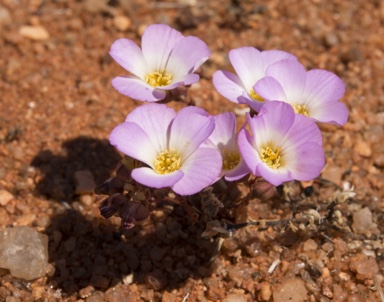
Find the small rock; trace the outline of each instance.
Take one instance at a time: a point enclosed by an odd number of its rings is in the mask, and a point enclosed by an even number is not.
[[[94,190],[96,186],[93,175],[90,171],[86,170],[82,170],[84,171],[75,171],[74,176],[76,184],[76,194],[86,194],[93,193]]]
[[[260,285],[260,298],[262,301],[266,301],[270,300],[270,298],[272,294],[271,287],[269,283],[267,282],[262,282]]]
[[[74,249],[76,245],[76,237],[72,236],[74,237],[70,237],[67,241],[64,242],[64,247],[67,252],[72,252]]]
[[[0,7],[0,28],[5,25],[9,25],[12,21],[12,19],[9,10],[4,7]]]
[[[344,172],[342,168],[335,166],[333,166],[327,165],[322,172],[322,177],[338,185],[341,185],[341,180]]]
[[[1,232],[0,233],[0,267],[5,268],[10,270],[12,276],[27,280],[31,280],[45,275],[48,264],[48,239],[47,235],[41,234],[32,228],[24,226],[9,228]]]
[[[306,252],[316,250],[318,247],[317,243],[312,239],[308,239],[308,240],[304,242],[303,247],[303,251]]]
[[[14,197],[11,193],[5,190],[0,190],[0,205],[2,206],[6,206]]]
[[[109,280],[103,276],[95,275],[91,277],[90,283],[95,287],[96,287],[104,289],[108,288],[109,284]]]
[[[159,271],[155,271],[148,273],[146,276],[146,280],[149,285],[155,290],[159,290],[166,286],[168,283],[168,281],[166,277]]]
[[[103,292],[99,291],[95,291],[90,297],[86,298],[86,302],[103,302],[104,300],[104,296]]]
[[[276,302],[284,302],[288,301],[293,302],[304,302],[307,298],[307,290],[306,290],[304,282],[300,279],[294,278],[296,279],[290,279],[286,280],[282,285],[276,286],[273,290],[273,301]]]
[[[352,227],[355,233],[360,234],[365,234],[370,232],[373,226],[372,213],[369,208],[365,207],[365,208],[359,210],[353,214],[353,222]]]
[[[87,11],[90,13],[97,14],[107,10],[107,6],[108,0],[85,0],[83,4],[86,11]]]
[[[79,293],[81,298],[85,298],[89,297],[95,292],[95,288],[94,287],[89,285],[89,286],[86,287],[80,290]]]
[[[360,156],[365,157],[371,157],[372,153],[372,149],[369,143],[363,140],[359,140],[356,144],[354,148],[355,152],[357,152]]]
[[[131,26],[131,21],[128,17],[124,16],[116,16],[113,20],[113,25],[120,31],[124,31],[128,30]]]
[[[339,39],[338,38],[335,34],[335,33],[330,32],[332,33],[328,33],[325,37],[325,42],[327,46],[331,47],[337,45],[339,43]]]
[[[230,294],[225,297],[222,301],[223,302],[246,302],[248,301],[248,297],[246,295],[237,293],[233,293],[235,294]]]
[[[24,37],[28,38],[32,40],[39,41],[43,41],[49,39],[49,34],[47,30],[42,26],[38,25],[34,26],[22,26],[19,30],[20,35]]]
[[[21,226],[28,226],[32,224],[35,220],[36,219],[36,215],[31,213],[32,214],[25,214],[18,218],[16,222],[16,225]]]
[[[349,266],[351,270],[357,272],[355,273],[361,275],[357,277],[361,277],[358,279],[371,279],[377,273],[379,269],[376,260],[372,258],[368,259],[364,257],[355,257],[358,259],[351,259],[355,261],[351,261]]]

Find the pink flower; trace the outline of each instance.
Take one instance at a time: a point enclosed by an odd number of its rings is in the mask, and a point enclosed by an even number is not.
[[[348,118],[348,111],[345,105],[339,101],[344,94],[345,90],[345,86],[342,80],[334,74],[326,70],[314,69],[307,72],[303,66],[298,62],[290,60],[283,60],[270,65],[265,72],[266,77],[258,81],[254,87],[257,94],[267,101],[282,101],[291,104],[297,114],[299,113],[309,117],[317,122],[322,122],[340,125],[344,125]]]
[[[216,147],[220,150],[223,162],[222,170],[219,178],[224,176],[227,181],[235,181],[250,173],[249,169],[242,158],[237,144],[236,123],[236,118],[234,114],[230,112],[225,113],[214,116],[216,126],[214,130],[206,143]]]
[[[138,107],[127,116],[126,121],[115,128],[110,135],[110,142],[121,152],[146,164],[148,166],[133,169],[131,173],[132,178],[138,182],[149,187],[160,188],[171,187],[173,191],[181,195],[191,195],[200,191],[214,182],[220,173],[222,165],[221,153],[215,148],[201,146],[214,130],[215,124],[213,117],[209,116],[203,109],[195,107],[185,107],[177,113],[172,109],[163,104],[152,103]]]
[[[125,39],[119,39],[112,44],[110,51],[112,58],[125,69],[133,75],[126,76],[120,76],[113,79],[112,84],[120,93],[140,101],[155,102],[164,99],[168,90],[171,90],[181,85],[191,85],[199,80],[199,76],[194,73],[200,65],[204,63],[209,57],[210,53],[205,43],[196,37],[185,37],[179,32],[165,24],[155,24],[147,27],[142,37],[141,50],[133,40]]]
[[[251,128],[251,134],[244,128],[240,130],[238,140],[239,148],[244,160],[255,176],[260,176],[272,184],[276,186],[291,180],[297,180],[304,181],[316,178],[320,173],[324,165],[324,153],[322,147],[322,140],[321,133],[315,122],[303,116],[295,113],[291,105],[281,102],[275,101],[264,104],[258,116],[252,118],[248,115],[248,123]]]
[[[213,75],[213,83],[218,92],[223,96],[234,103],[247,104],[252,108],[258,112],[264,102],[264,100],[254,91],[253,87],[258,80],[265,76],[265,71],[268,67],[270,65],[278,61],[286,59],[293,60],[297,60],[295,56],[284,51],[276,50],[260,51],[253,47],[242,47],[240,48],[234,49],[229,52],[229,58],[237,74],[226,71],[216,71]]]

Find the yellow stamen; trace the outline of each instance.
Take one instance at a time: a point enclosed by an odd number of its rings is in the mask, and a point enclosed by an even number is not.
[[[144,79],[146,82],[148,84],[154,87],[163,86],[169,85],[171,83],[173,76],[172,78],[172,74],[166,73],[164,69],[163,71],[159,72],[159,71],[152,72],[152,73],[145,76]]]
[[[277,169],[282,165],[281,160],[281,156],[280,154],[281,148],[272,148],[269,146],[268,146],[264,148],[262,146],[260,149],[260,157],[263,162],[264,162],[269,166],[274,169]]]
[[[235,168],[239,163],[240,161],[240,156],[239,152],[230,150],[224,150],[223,152],[222,150],[223,165],[222,169],[225,170],[231,170]]]
[[[264,102],[264,99],[253,90],[255,89],[251,89],[251,91],[249,93],[250,97],[254,100],[260,102]]]
[[[308,107],[305,105],[303,105],[291,104],[296,114],[303,114],[305,116],[309,116]]]
[[[172,149],[168,150],[166,150],[158,154],[155,159],[154,164],[155,169],[158,174],[168,174],[180,169],[181,165],[181,158],[180,154]]]

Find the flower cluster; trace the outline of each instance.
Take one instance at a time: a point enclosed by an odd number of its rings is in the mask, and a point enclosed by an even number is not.
[[[156,24],[148,27],[142,37],[141,48],[131,40],[119,39],[111,45],[110,56],[131,74],[112,79],[112,85],[121,93],[134,99],[148,102],[129,113],[124,123],[117,126],[110,135],[110,143],[124,154],[143,163],[131,171],[130,176],[136,182],[151,188],[170,188],[179,195],[194,195],[222,178],[229,182],[239,180],[250,174],[263,179],[276,186],[291,180],[307,181],[316,178],[321,172],[325,161],[322,146],[322,136],[316,122],[342,125],[347,121],[348,113],[346,106],[339,101],[346,90],[341,79],[329,71],[317,69],[306,71],[293,54],[277,50],[260,51],[252,47],[243,47],[229,51],[229,59],[236,73],[225,71],[216,71],[213,76],[213,84],[219,93],[232,102],[249,105],[252,114],[248,113],[246,122],[237,134],[236,117],[231,111],[211,117],[204,109],[193,106],[187,106],[178,112],[164,104],[154,103],[165,99],[168,92],[182,86],[188,86],[200,80],[196,71],[209,57],[210,53],[205,43],[196,37],[185,37],[179,32],[166,25]],[[103,210],[110,211],[112,206],[107,203]]]

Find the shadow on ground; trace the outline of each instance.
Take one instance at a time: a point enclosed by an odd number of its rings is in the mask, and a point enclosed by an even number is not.
[[[86,170],[91,171],[97,184],[104,182],[111,174],[115,168],[121,157],[113,146],[111,146],[108,140],[101,140],[82,136],[77,138],[64,142],[62,146],[62,152],[58,155],[53,154],[51,150],[43,150],[33,159],[31,165],[39,169],[43,176],[36,186],[36,194],[45,195],[50,199],[71,202],[75,195],[75,184],[74,175],[76,171]]]
[[[108,221],[101,218],[85,217],[77,211],[69,210],[64,214],[52,218],[52,225],[46,230],[49,237],[49,260],[56,268],[55,274],[51,280],[56,288],[62,288],[62,293],[70,295],[90,285],[97,289],[104,291],[119,283],[145,283],[155,290],[180,288],[188,278],[200,278],[210,276],[213,270],[211,263],[218,250],[218,242],[204,239],[201,236],[202,228],[191,223],[181,209],[177,209],[162,223],[149,222],[152,226],[144,228],[137,226],[130,230],[122,231]]]
[[[53,288],[62,289],[63,296],[76,294],[79,290],[90,286],[103,291],[121,282],[149,283],[153,289],[171,289],[181,287],[187,278],[200,278],[211,274],[211,262],[218,250],[218,242],[201,238],[204,225],[193,225],[182,207],[175,205],[168,211],[169,215],[156,222],[156,216],[145,226],[137,226],[130,230],[122,230],[110,221],[100,217],[96,207],[93,215],[82,215],[80,203],[76,202],[74,172],[81,170],[90,170],[94,176],[96,184],[100,184],[110,177],[121,157],[107,140],[99,140],[87,137],[78,137],[63,144],[61,154],[55,155],[49,150],[42,151],[32,160],[32,165],[40,170],[43,179],[37,184],[37,193],[53,200],[70,202],[66,209],[51,217],[51,223],[45,232],[49,237],[49,261],[55,268],[55,274],[49,279]]]

